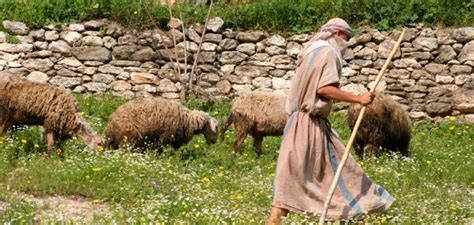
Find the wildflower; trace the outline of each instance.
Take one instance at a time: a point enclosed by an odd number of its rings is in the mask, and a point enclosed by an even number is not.
[[[99,146],[97,147],[99,151],[104,151],[104,147],[103,146]]]
[[[39,145],[38,144],[34,144],[34,148],[39,148]]]
[[[59,157],[61,155],[62,151],[59,147],[56,151],[56,153]]]
[[[460,132],[455,133],[460,136],[463,134]]]
[[[384,168],[380,168],[379,172],[382,173],[384,172]]]
[[[136,11],[134,11],[134,14],[137,15],[139,13]]]
[[[364,161],[359,161],[359,165],[362,166],[364,166],[365,162],[364,164]]]
[[[450,205],[449,210],[453,211],[457,211],[455,210],[457,209],[455,205]]]
[[[85,112],[80,112],[80,115],[83,116],[85,115]]]
[[[218,173],[218,177],[222,177],[224,174],[225,173],[222,172]]]
[[[449,116],[449,120],[451,121],[455,121],[456,117],[454,116]]]
[[[431,161],[429,160],[426,161],[427,164],[431,164]]]
[[[168,173],[171,174],[172,174],[172,170],[168,170]]]
[[[28,143],[27,142],[27,140],[25,139],[21,139],[21,142],[24,144]]]
[[[4,143],[2,139],[0,139],[0,145]]]
[[[206,177],[200,180],[202,181],[200,182],[204,183],[208,183],[209,181],[210,180]]]
[[[273,177],[275,176],[275,173],[271,173],[270,176]]]
[[[216,116],[220,113],[217,111],[216,111],[212,114],[215,116]]]
[[[97,172],[101,171],[101,168],[99,167],[95,167],[91,169],[93,170],[91,171]]]
[[[88,175],[85,176],[86,179],[90,179],[90,176]]]
[[[195,148],[197,149],[201,147],[200,146],[199,144],[195,144],[194,147]]]
[[[225,168],[223,166],[219,166],[219,170],[223,170]]]
[[[230,135],[228,134],[227,133],[226,138],[230,138]]]
[[[449,130],[454,130],[455,128],[455,126],[451,126],[450,125]]]
[[[245,153],[242,155],[247,156],[248,156],[248,153]]]
[[[101,200],[95,199],[93,200],[93,204],[98,204],[100,201]]]
[[[242,200],[244,197],[241,195],[237,195],[235,196],[231,196],[230,199],[233,200]]]

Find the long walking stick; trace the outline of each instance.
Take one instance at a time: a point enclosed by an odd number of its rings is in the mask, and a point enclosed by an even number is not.
[[[359,114],[355,125],[348,143],[347,143],[344,154],[339,164],[333,181],[330,188],[329,194],[324,204],[323,212],[321,216],[319,221],[319,225],[323,225],[324,224],[328,209],[339,179],[343,168],[348,157],[356,135],[366,110],[366,106],[363,106]],[[371,92],[375,91],[376,88],[382,77],[392,58],[395,54],[403,38],[405,33],[405,29],[403,29],[397,42],[379,73],[375,81],[375,85],[371,88]]]

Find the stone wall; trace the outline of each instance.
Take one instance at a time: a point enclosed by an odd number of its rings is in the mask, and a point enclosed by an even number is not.
[[[140,95],[153,95],[174,99],[179,98],[179,93],[187,79],[193,60],[199,47],[199,43],[204,37],[195,82],[199,88],[213,96],[233,96],[241,92],[256,90],[286,93],[296,67],[295,62],[303,44],[309,40],[311,34],[303,34],[286,37],[261,31],[236,31],[225,29],[224,21],[214,17],[208,24],[206,34],[202,37],[202,25],[197,24],[188,27],[183,34],[180,29],[172,29],[165,34],[154,30],[138,32],[106,20],[97,20],[57,27],[49,25],[39,29],[31,29],[19,22],[3,21],[3,25],[15,38],[4,32],[0,32],[0,69],[23,75],[32,80],[64,87],[79,93],[110,91],[119,96]],[[425,111],[429,116],[474,113],[472,90],[474,86],[474,27],[438,30],[420,27],[409,29],[379,88],[403,104],[413,117],[425,116]],[[382,32],[372,29],[364,29],[362,33],[349,40],[350,47],[344,56],[346,63],[343,69],[341,83],[344,90],[360,93],[370,87],[399,35],[400,31]],[[175,21],[169,26],[180,28],[179,21]],[[176,55],[179,60],[179,65],[175,59]],[[172,44],[174,35],[176,44]],[[6,42],[14,40],[16,44]]]

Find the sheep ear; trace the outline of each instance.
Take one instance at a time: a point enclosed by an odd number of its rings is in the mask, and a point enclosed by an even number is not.
[[[213,132],[216,132],[218,124],[218,122],[215,118],[211,118],[209,122],[210,122],[210,127]]]

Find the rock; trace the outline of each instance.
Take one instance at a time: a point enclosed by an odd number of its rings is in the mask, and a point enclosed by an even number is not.
[[[413,111],[415,112],[410,112],[409,114],[410,118],[411,118],[415,120],[420,120],[426,117],[426,113],[424,112],[419,112]]]
[[[270,62],[276,64],[290,64],[294,62],[294,61],[290,56],[286,55],[276,55],[272,57],[271,58]]]
[[[411,52],[407,53],[403,53],[402,56],[404,58],[409,58],[407,57],[415,58],[417,60],[428,60],[432,58],[432,55],[428,52]]]
[[[217,43],[218,44],[222,40],[222,36],[221,34],[207,33],[206,33],[204,37],[204,41],[207,42]]]
[[[71,24],[68,26],[68,30],[73,31],[75,31],[80,32],[85,31],[85,26],[81,24]]]
[[[452,104],[443,103],[439,102],[434,102],[426,105],[425,108],[428,115],[432,117],[439,116],[446,116],[451,114],[453,108]]]
[[[236,35],[236,39],[241,42],[255,42],[253,43],[260,41],[265,38],[265,34],[263,32],[259,31],[255,31],[251,32],[240,32]]]
[[[86,91],[95,92],[105,92],[107,89],[107,85],[103,83],[93,82],[89,82],[82,85],[88,90]]]
[[[207,51],[212,52],[216,51],[218,45],[214,43],[204,42],[203,44],[202,42],[201,50],[203,51]]]
[[[394,61],[394,63],[395,67],[400,68],[413,68],[418,69],[423,67],[414,59],[412,58],[404,58]]]
[[[180,98],[180,94],[176,93],[163,93],[162,92],[161,97],[168,99],[178,99]]]
[[[11,54],[3,52],[0,52],[0,58],[1,60],[12,61],[18,60],[20,57],[20,55],[18,54]]]
[[[217,81],[216,87],[221,94],[226,94],[230,93],[231,89],[232,91],[232,86],[229,81],[225,80],[223,80],[218,82]]]
[[[214,63],[217,57],[215,52],[200,52],[199,58],[199,62],[204,63],[210,63],[210,64]],[[197,53],[194,57],[195,58],[197,57]]]
[[[83,64],[87,66],[92,66],[96,67],[99,66],[104,65],[104,63],[99,61],[84,61]]]
[[[61,31],[60,38],[64,40],[69,44],[72,45],[78,41],[82,38],[82,35],[80,33],[73,31],[63,31],[62,33]]]
[[[380,44],[377,52],[377,56],[380,58],[387,59],[390,54],[396,43],[396,42],[390,39],[387,39]],[[396,54],[395,52],[394,58],[399,58],[401,54],[400,49],[397,49]]]
[[[198,45],[196,43],[189,41],[185,41],[187,42],[182,42],[176,45],[177,48],[180,49],[185,49],[190,52],[192,53],[196,53],[198,50]]]
[[[256,53],[256,45],[253,43],[245,43],[238,45],[236,49],[238,51],[244,53],[248,55],[252,55]]]
[[[71,48],[65,41],[61,40],[57,41],[54,41],[49,44],[48,49],[51,51],[63,54],[64,55],[69,56],[71,53]]]
[[[54,31],[45,31],[45,40],[48,41],[55,41],[59,39],[59,33],[57,31],[53,30]]]
[[[434,75],[440,74],[443,70],[447,69],[447,66],[445,65],[433,63],[429,63],[424,67],[426,71]]]
[[[456,29],[452,34],[452,37],[457,41],[463,43],[468,42],[474,40],[474,27],[464,27]]]
[[[264,53],[258,53],[256,54],[252,56],[251,56],[249,60],[251,61],[268,62],[269,62],[271,58],[268,54]]]
[[[234,84],[236,85],[232,85],[232,87],[236,92],[239,95],[252,91],[252,86],[250,85],[240,85]]]
[[[365,47],[359,51],[354,54],[355,58],[360,58],[364,59],[375,60],[377,56],[377,54],[373,49],[366,47]]]
[[[50,57],[54,54],[50,51],[46,50],[39,50],[41,51],[37,51],[30,53],[29,53],[24,57],[25,59],[34,58],[45,58]]]
[[[156,59],[157,55],[153,50],[151,47],[142,47],[137,51],[132,54],[131,59],[135,61],[139,61],[143,62],[148,61],[152,61]]]
[[[112,60],[109,64],[114,66],[127,67],[138,67],[142,64],[138,61],[121,60]]]
[[[100,73],[104,73],[113,74],[117,75],[123,72],[124,72],[122,68],[110,65],[103,65],[99,67],[98,70]]]
[[[188,39],[196,43],[200,43],[201,42],[201,38],[199,34],[193,29],[186,29],[185,31],[185,35],[186,35]]]
[[[450,68],[450,72],[457,75],[460,74],[470,74],[472,70],[472,67],[468,66],[460,65],[454,65]]]
[[[1,43],[0,46],[0,51],[11,53],[12,53],[31,52],[33,49],[33,45],[31,44],[17,44]]]
[[[77,77],[78,75],[78,74],[68,69],[64,68],[60,68],[56,73],[58,75],[59,75],[67,77]]]
[[[465,44],[465,45],[462,49],[458,56],[458,60],[463,64],[468,61],[474,61],[474,41],[470,41],[469,43]]]
[[[425,51],[433,51],[437,49],[438,47],[437,39],[436,38],[426,37],[421,37],[421,36],[417,38],[412,42],[414,48]]]
[[[262,67],[254,66],[237,66],[235,69],[234,73],[239,76],[244,76],[253,78],[258,77],[262,77],[268,75],[268,72],[261,68]]]
[[[288,37],[288,41],[292,41],[300,43],[304,43],[310,40],[310,38],[311,38],[309,34],[297,34],[299,35],[294,35],[289,38]]]
[[[219,43],[219,47],[223,49],[222,50],[226,51],[231,50],[235,50],[239,44],[238,41],[237,41],[233,39],[224,39]]]
[[[116,80],[114,76],[109,74],[98,73],[93,75],[92,80],[94,82],[109,84],[115,81]]]
[[[49,80],[49,84],[50,83],[54,85],[59,86],[66,88],[70,88],[78,85],[81,84],[81,78],[73,77],[67,77],[55,76]]]
[[[438,63],[445,63],[453,59],[455,59],[456,55],[456,53],[452,47],[448,45],[444,45],[439,48],[439,55],[436,57],[435,62]]]
[[[225,21],[221,18],[219,17],[215,17],[211,19],[210,19],[207,24],[206,29],[211,31],[215,33],[221,32],[223,28],[224,22]]]
[[[13,22],[8,20],[4,20],[3,23],[3,27],[8,30],[12,33],[16,35],[27,35],[29,31],[29,29],[24,23],[18,22]]]
[[[377,75],[379,72],[380,71],[375,69],[369,68],[362,68],[361,72],[360,73],[360,74],[365,75]]]
[[[1,31],[0,32],[0,43],[2,43],[6,42],[6,33]]]
[[[254,79],[253,79],[252,83],[254,87],[259,88],[270,88],[272,85],[272,79],[267,77],[258,77]]]
[[[249,57],[245,54],[237,51],[224,51],[226,52],[222,52],[220,59],[219,57],[219,62],[223,64],[236,64],[241,62],[248,58]]]
[[[107,20],[105,19],[100,19],[98,20],[91,20],[84,23],[83,23],[86,29],[91,30],[98,30],[102,27],[106,25]]]
[[[43,41],[45,38],[45,30],[43,29],[37,29],[39,30],[34,30],[30,31],[29,36],[30,36],[36,40],[38,40]]]
[[[287,42],[286,42],[285,38],[277,34],[276,34],[274,35],[273,35],[267,39],[266,44],[267,46],[271,46],[286,47]]]
[[[115,81],[110,85],[112,89],[112,90],[120,92],[123,91],[131,90],[132,89],[132,85],[125,81],[119,80],[120,81]]]
[[[284,54],[286,49],[282,48],[275,46],[272,46],[265,48],[265,52],[269,54],[270,55],[277,55]]]
[[[412,72],[411,77],[413,79],[418,80],[422,78],[424,79],[431,78],[431,75],[425,71],[423,70],[416,70]]]
[[[32,71],[27,77],[28,80],[39,83],[47,83],[49,79],[48,75],[44,73],[37,71]]]
[[[82,63],[75,58],[73,57],[68,57],[70,58],[66,58],[58,62],[59,65],[64,65],[72,67],[77,67],[82,66]]]
[[[135,91],[140,92],[155,93],[157,89],[156,87],[149,84],[141,84],[143,85],[139,85],[133,86],[132,90]]]
[[[375,90],[375,92],[379,92],[383,93],[387,87],[387,85],[386,81],[383,80],[379,82]],[[367,88],[370,90],[372,90],[372,89],[375,85],[375,81],[373,81],[371,82],[367,85]]]
[[[23,60],[22,65],[25,67],[29,69],[45,72],[49,70],[53,67],[54,64],[53,63],[50,59],[28,59],[24,61]]]
[[[344,67],[343,66],[342,71],[341,73],[343,77],[349,77],[354,76],[358,74],[357,71],[355,71],[349,67]]]
[[[290,82],[286,80],[283,78],[273,77],[272,80],[272,87],[275,89],[288,89],[290,85]]]
[[[118,38],[118,45],[133,45],[137,44],[137,37],[133,35],[125,35]]]
[[[351,63],[352,64],[354,64],[361,67],[371,67],[373,64],[371,60],[366,60],[358,59],[354,59],[356,60],[352,60]]]
[[[455,77],[455,84],[459,86],[461,86],[472,81],[472,77],[469,75],[459,75]]]
[[[103,42],[102,38],[95,36],[86,36],[81,39],[81,45],[84,46],[103,46]]]
[[[361,45],[371,41],[372,37],[370,33],[364,33],[360,35],[354,37],[354,39],[357,45]]]
[[[286,47],[286,54],[292,57],[296,58],[299,55],[302,50],[303,48],[304,47],[296,42],[289,42]]]
[[[106,48],[111,49],[117,45],[117,41],[112,37],[108,36],[104,37],[103,38],[103,44]]]
[[[425,86],[413,85],[411,86],[409,86],[403,89],[407,92],[421,92],[425,93],[427,92],[427,88]]]
[[[81,60],[98,61],[103,62],[108,61],[111,59],[111,55],[110,51],[103,47],[76,47],[72,48],[72,53],[77,59]]]
[[[170,80],[165,78],[166,79],[162,79],[159,83],[159,87],[158,85],[157,90],[159,92],[177,92],[178,90],[175,84]]]
[[[81,86],[76,86],[73,90],[74,93],[85,93],[87,90],[85,87]]]
[[[269,73],[272,77],[284,77],[282,76],[286,75],[286,73],[287,71],[279,69],[273,69],[275,70],[270,70]]]
[[[184,24],[183,23],[180,19],[172,17],[172,19],[171,17],[167,25],[167,26],[172,29],[177,29],[182,28],[180,27]]]
[[[214,73],[206,73],[201,75],[202,79],[211,83],[215,83],[221,80],[220,79],[220,78],[218,74]]]
[[[368,92],[367,88],[365,87],[361,84],[356,84],[352,83],[342,87],[341,86],[341,90],[357,95],[360,95],[364,93]]]

